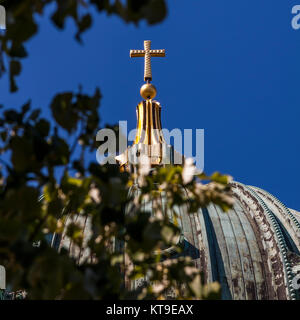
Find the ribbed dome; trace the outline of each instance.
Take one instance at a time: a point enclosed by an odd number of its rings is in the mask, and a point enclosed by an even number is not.
[[[258,299],[298,299],[298,294],[291,284],[300,263],[299,251],[300,245],[300,225],[297,219],[300,219],[300,214],[293,213],[277,199],[266,191],[234,182],[232,185],[235,201],[233,208],[226,213],[217,206],[212,204],[205,208],[193,214],[188,214],[186,206],[175,208],[184,238],[184,250],[183,254],[191,256],[195,264],[204,274],[205,282],[219,281],[222,288],[222,299]],[[173,213],[164,204],[165,200],[163,193],[160,199],[162,207],[172,220]],[[143,203],[143,210],[152,212],[152,201]],[[138,280],[131,286],[135,287],[139,285]],[[132,193],[139,193],[138,189],[133,189]]]

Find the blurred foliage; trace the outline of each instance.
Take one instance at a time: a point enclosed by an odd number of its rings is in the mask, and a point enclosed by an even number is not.
[[[38,30],[37,15],[43,15],[48,6],[54,4],[55,8],[51,15],[50,19],[57,28],[63,29],[68,18],[72,19],[76,26],[77,30],[75,36],[76,40],[81,42],[81,35],[92,26],[93,18],[91,12],[91,8],[95,8],[100,13],[105,13],[109,15],[118,15],[124,22],[138,24],[141,20],[145,20],[151,25],[161,22],[167,16],[167,10],[165,0],[128,0],[124,1],[118,0],[21,0],[9,0],[0,2],[5,6],[7,13],[7,29],[6,33],[0,36],[0,70],[2,75],[8,68],[5,63],[8,59],[9,65],[10,91],[14,92],[18,90],[15,77],[19,75],[22,69],[20,60],[28,55],[25,44],[30,38],[37,34]]]
[[[66,92],[57,94],[50,103],[53,121],[42,118],[40,110],[31,108],[30,101],[20,108],[14,109],[1,108],[0,117],[0,261],[7,271],[7,281],[14,291],[25,290],[28,299],[147,299],[151,298],[160,299],[169,296],[177,298],[204,299],[219,297],[220,289],[218,284],[203,285],[201,274],[189,257],[182,256],[181,235],[176,218],[172,221],[162,213],[162,209],[158,204],[153,215],[142,210],[142,204],[145,200],[154,199],[163,191],[166,195],[167,205],[171,210],[176,206],[186,205],[191,214],[212,201],[226,210],[232,205],[228,177],[216,173],[210,177],[194,174],[192,164],[188,163],[183,167],[170,166],[155,169],[150,176],[140,165],[138,177],[120,169],[117,165],[103,165],[85,161],[85,151],[96,152],[98,146],[95,140],[96,134],[100,127],[99,109],[101,97],[99,88],[92,97],[80,91],[76,93]],[[79,14],[81,7],[88,11],[94,5],[98,11],[117,15],[125,21],[136,23],[145,18],[150,24],[159,22],[167,15],[164,0],[128,0],[126,4],[120,1],[80,0],[57,1],[43,0],[6,1],[7,15],[7,32],[0,37],[1,51],[1,69],[5,70],[4,61],[9,60],[11,91],[17,91],[15,77],[21,73],[20,60],[27,55],[24,43],[37,33],[36,14],[42,15],[47,5],[55,1],[56,8],[51,17],[54,24],[62,29],[67,18],[72,18],[77,26],[76,40],[80,40],[80,35],[92,25],[91,13]],[[79,251],[83,250],[88,253],[83,257],[71,255],[63,246],[59,251],[51,247],[46,239],[49,234],[67,237]],[[88,238],[84,237],[82,224],[77,223],[76,217],[87,217],[91,223]],[[129,284],[133,279],[147,279],[138,289],[132,289]],[[135,187],[138,179],[140,194],[137,198],[128,196]],[[71,218],[71,223],[66,224],[67,217]],[[202,184],[201,179],[211,183]]]

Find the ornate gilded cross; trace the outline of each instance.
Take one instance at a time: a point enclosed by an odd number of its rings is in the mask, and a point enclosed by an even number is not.
[[[151,61],[151,57],[165,57],[165,51],[164,49],[158,50],[151,50],[151,42],[150,40],[146,40],[145,42],[144,40],[144,50],[130,50],[130,57],[145,57],[145,61],[144,78],[145,81],[151,81],[152,79]]]

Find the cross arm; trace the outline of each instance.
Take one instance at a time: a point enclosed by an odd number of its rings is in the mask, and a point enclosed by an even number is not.
[[[130,55],[131,59],[133,57],[144,57],[145,55],[145,50],[130,50]]]
[[[159,50],[150,50],[150,53],[152,57],[165,57],[165,50],[163,49]]]

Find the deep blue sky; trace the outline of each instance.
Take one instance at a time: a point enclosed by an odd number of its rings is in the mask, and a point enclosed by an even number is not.
[[[103,95],[101,112],[103,123],[115,123],[121,120],[128,120],[130,130],[136,125],[135,108],[140,99],[139,89],[143,81],[143,59],[129,59],[129,49],[142,49],[144,40],[152,40],[153,49],[166,48],[167,58],[153,58],[153,82],[158,90],[157,100],[162,104],[162,120],[164,128],[196,128],[205,129],[205,172],[210,173],[217,170],[232,175],[235,180],[264,188],[276,196],[289,207],[300,210],[300,199],[299,195],[300,175],[299,165],[300,153],[299,131],[300,109],[300,30],[296,31],[291,28],[291,8],[300,1],[251,0],[246,1],[230,0],[205,1],[201,0],[188,1],[168,0],[169,11],[167,19],[161,24],[149,27],[144,21],[138,27],[126,24],[117,17],[94,13],[94,26],[83,35],[84,45],[79,45],[74,39],[75,28],[70,20],[64,32],[59,31],[45,18],[39,19],[41,25],[38,35],[27,44],[29,57],[23,61],[23,73],[17,79],[21,90],[16,94],[9,94],[7,77],[0,80],[1,102],[7,107],[21,106],[31,96],[33,106],[42,108],[45,117],[50,115],[49,102],[55,93],[70,90],[77,90],[79,84],[83,84],[84,92],[93,93],[96,86],[100,87]]]

